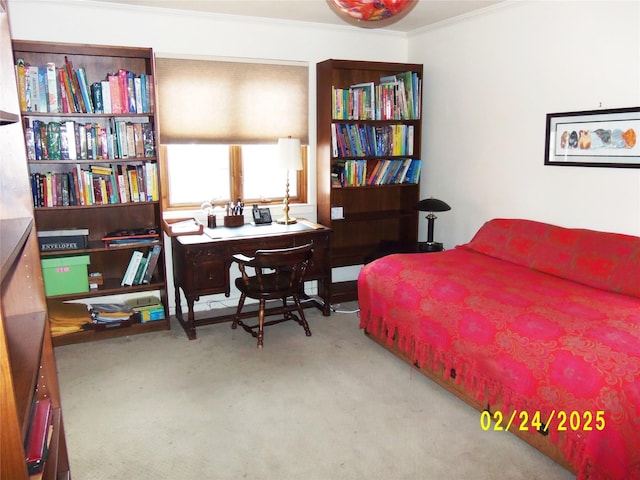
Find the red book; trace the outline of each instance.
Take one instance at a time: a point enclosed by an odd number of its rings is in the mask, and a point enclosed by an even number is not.
[[[111,108],[112,113],[117,114],[123,113],[122,98],[119,79],[118,74],[114,75],[109,75],[108,78],[110,88]]]
[[[74,109],[71,107],[71,103],[69,102],[68,93],[64,79],[64,69],[61,67],[57,69],[57,74],[61,100],[62,106],[62,113],[73,113]]]
[[[43,398],[36,402],[35,410],[31,420],[26,448],[26,458],[28,473],[31,475],[38,473],[43,469],[47,451],[47,441],[51,419],[51,402],[50,398]]]
[[[129,101],[128,90],[127,71],[124,69],[120,69],[118,72],[118,76],[121,100],[122,111],[119,113],[129,113]]]

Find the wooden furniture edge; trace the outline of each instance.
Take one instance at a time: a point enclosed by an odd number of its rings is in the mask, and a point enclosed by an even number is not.
[[[170,322],[168,318],[163,320],[153,321],[142,323],[134,323],[129,326],[121,328],[117,327],[100,331],[90,330],[75,332],[52,337],[52,343],[54,347],[62,346],[80,343],[128,336],[138,334],[142,334],[161,331],[170,329]]]

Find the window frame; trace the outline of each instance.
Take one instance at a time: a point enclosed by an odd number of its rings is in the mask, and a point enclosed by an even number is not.
[[[230,145],[229,152],[230,178],[229,177],[231,199],[242,198],[245,204],[259,204],[263,206],[282,205],[284,201],[284,190],[281,196],[267,200],[245,197],[242,182],[243,173],[241,145]],[[169,162],[166,145],[160,145],[159,160],[160,174],[161,207],[163,211],[182,211],[200,209],[202,202],[170,204],[169,189]],[[308,159],[309,145],[302,145],[301,150],[303,169],[296,172],[297,195],[289,197],[289,204],[303,204],[308,203],[308,183],[309,179],[308,168]]]

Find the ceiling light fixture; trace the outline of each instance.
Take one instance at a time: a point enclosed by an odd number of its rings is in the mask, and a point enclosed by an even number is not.
[[[383,27],[392,24],[404,17],[416,4],[418,0],[327,0],[327,2],[334,12],[338,14],[342,19],[356,26],[367,28],[374,28]]]

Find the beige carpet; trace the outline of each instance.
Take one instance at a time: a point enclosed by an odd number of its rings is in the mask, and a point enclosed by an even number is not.
[[[189,341],[175,321],[172,330],[98,342],[58,347],[56,351],[72,475],[75,480],[316,479],[573,479],[572,475],[509,433],[481,431],[478,413],[362,335],[356,314],[336,314],[324,318],[317,310],[306,310],[313,336],[306,337],[301,327],[291,321],[266,329],[264,350],[258,351],[254,339],[242,330],[231,330],[229,323],[200,327],[197,340]]]

